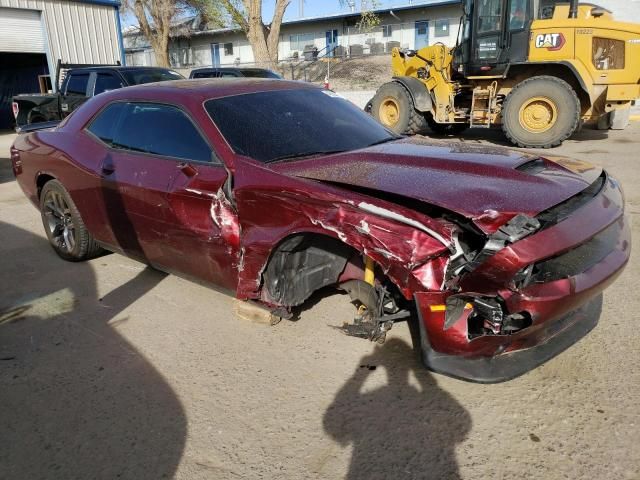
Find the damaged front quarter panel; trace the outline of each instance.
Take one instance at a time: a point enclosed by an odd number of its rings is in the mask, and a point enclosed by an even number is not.
[[[286,243],[288,238],[303,235],[334,239],[349,247],[349,254],[373,259],[381,272],[392,281],[407,300],[412,300],[414,291],[441,287],[444,279],[444,266],[455,247],[451,236],[457,228],[451,222],[436,220],[384,201],[354,193],[346,198],[344,190],[314,182],[313,196],[304,187],[308,181],[293,179],[283,188],[282,177],[260,167],[260,189],[253,183],[241,183],[235,186],[234,195],[241,222],[241,243],[244,250],[244,269],[239,273],[238,298],[257,298],[275,307],[289,307],[305,300],[312,288],[301,288],[302,293],[288,297],[281,292],[294,291],[301,286],[278,286],[278,292],[263,288],[263,276],[268,273],[273,278],[270,261],[274,259],[284,267],[288,261],[280,254],[292,246]],[[329,276],[311,283],[318,287],[337,282],[340,268],[325,268],[319,259],[318,268]],[[338,255],[342,269],[346,254]],[[239,179],[252,178],[253,174],[244,173]],[[271,179],[274,183],[274,188],[269,188]],[[307,253],[307,258],[314,256]]]

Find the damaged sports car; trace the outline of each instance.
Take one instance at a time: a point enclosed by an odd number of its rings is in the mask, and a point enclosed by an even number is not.
[[[459,378],[480,382],[498,382],[518,376],[561,352],[589,332],[599,321],[603,292],[623,270],[630,256],[630,230],[624,214],[624,199],[619,183],[601,168],[568,159],[531,155],[499,148],[487,148],[398,137],[349,102],[330,92],[303,83],[249,78],[245,80],[177,81],[120,89],[94,97],[56,127],[20,134],[11,150],[14,173],[28,198],[39,208],[48,240],[61,258],[80,262],[106,250],[127,255],[165,271],[176,272],[234,291],[238,299],[254,302],[285,318],[320,288],[333,286],[349,293],[356,307],[354,320],[343,327],[345,333],[381,342],[394,323],[410,320],[426,367]]]

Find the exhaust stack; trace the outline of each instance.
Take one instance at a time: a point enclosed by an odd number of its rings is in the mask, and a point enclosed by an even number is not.
[[[569,18],[577,18],[578,14],[578,6],[579,0],[570,0],[570,5]]]

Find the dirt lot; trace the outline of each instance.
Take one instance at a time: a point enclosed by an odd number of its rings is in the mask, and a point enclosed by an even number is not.
[[[353,315],[345,295],[318,295],[299,320],[268,327],[238,321],[231,315],[232,297],[183,279],[151,270],[119,255],[108,255],[83,264],[64,263],[46,244],[38,212],[29,205],[14,181],[6,157],[0,164],[0,479],[257,479],[401,479],[405,478],[454,479],[640,479],[640,393],[639,262],[637,250],[623,277],[606,293],[604,312],[599,327],[567,352],[523,377],[504,384],[484,386],[454,380],[424,371],[412,351],[407,326],[396,325],[384,347],[344,336],[330,327]],[[607,133],[585,130],[552,154],[567,154],[603,165],[624,183],[630,216],[635,220],[640,212],[640,123],[635,123],[628,131]],[[0,137],[0,158],[8,156],[10,136]],[[467,134],[466,143],[477,143],[486,131]],[[493,133],[488,143],[502,143],[501,135]],[[634,236],[640,238],[637,221]]]

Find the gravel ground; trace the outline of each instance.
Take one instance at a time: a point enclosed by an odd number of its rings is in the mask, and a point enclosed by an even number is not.
[[[596,330],[562,355],[518,379],[498,385],[475,385],[424,371],[411,350],[407,326],[395,326],[383,347],[345,336],[330,328],[353,316],[347,297],[326,292],[316,296],[298,320],[270,327],[239,321],[231,315],[232,297],[187,280],[154,271],[116,254],[79,264],[63,263],[46,244],[38,212],[28,204],[11,175],[7,160],[0,160],[0,435],[0,479],[258,479],[410,479],[522,479],[640,479],[640,369],[638,362],[640,331],[637,324],[639,263],[637,250],[624,274],[605,295],[604,313]],[[630,217],[640,214],[639,122],[624,132],[599,132],[586,129],[551,154],[566,154],[606,166],[625,186]],[[470,132],[463,141],[502,144],[500,133]],[[6,157],[11,135],[0,137],[0,158]],[[634,236],[640,238],[636,221]]]

